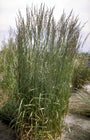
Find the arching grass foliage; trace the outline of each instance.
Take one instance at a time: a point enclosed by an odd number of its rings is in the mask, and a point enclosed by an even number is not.
[[[3,53],[5,50],[5,65],[4,70],[5,72],[3,84],[5,84],[9,94],[10,94],[10,99],[0,111],[0,117],[5,119],[7,114],[7,116],[12,125],[13,122],[18,134],[21,139],[30,139],[34,140],[55,139],[59,135],[61,135],[63,125],[63,121],[64,117],[67,112],[68,108],[68,103],[70,91],[70,85],[73,69],[73,60],[78,49],[80,45],[80,32],[81,28],[78,22],[78,18],[73,16],[72,11],[67,17],[64,12],[57,23],[53,15],[53,9],[49,9],[42,5],[38,9],[32,5],[31,9],[26,8],[26,19],[23,18],[20,12],[19,12],[16,23],[17,31],[16,29],[15,40],[9,40],[7,49],[4,46]],[[5,113],[5,108],[9,108],[8,109],[9,114]],[[13,118],[9,119],[12,113]],[[13,107],[13,104],[17,104]],[[12,107],[13,113],[11,110]]]

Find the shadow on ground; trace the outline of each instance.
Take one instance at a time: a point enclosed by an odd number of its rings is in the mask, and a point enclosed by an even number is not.
[[[16,135],[15,134],[8,126],[4,124],[0,121],[0,140],[16,140]]]

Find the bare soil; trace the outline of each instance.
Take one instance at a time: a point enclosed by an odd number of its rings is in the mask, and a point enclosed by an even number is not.
[[[66,117],[65,119],[65,123],[66,127],[63,132],[62,136],[62,140],[90,140],[90,118],[83,116],[75,114],[73,114],[69,113]]]

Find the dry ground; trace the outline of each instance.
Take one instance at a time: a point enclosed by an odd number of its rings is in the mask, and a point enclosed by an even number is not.
[[[69,113],[66,117],[65,119],[65,123],[66,127],[63,132],[62,136],[62,140],[90,140],[90,118],[83,116],[75,114],[73,114]]]

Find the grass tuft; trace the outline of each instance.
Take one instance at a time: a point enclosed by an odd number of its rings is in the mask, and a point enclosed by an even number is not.
[[[79,47],[80,37],[80,26],[78,23],[78,18],[74,18],[71,11],[68,18],[64,12],[59,20],[60,21],[56,22],[53,15],[53,9],[46,9],[42,3],[39,10],[32,6],[32,9],[26,8],[26,21],[22,16],[20,12],[19,12],[16,23],[17,31],[16,29],[15,40],[10,38],[7,49],[4,44],[3,54],[5,52],[5,61],[4,70],[5,74],[2,83],[7,90],[10,97],[7,102],[0,111],[1,117],[5,119],[11,123],[15,128],[21,139],[33,139],[38,140],[51,139],[55,139],[61,134],[63,125],[63,120],[68,110],[68,106],[70,94],[70,86],[73,70],[73,59],[74,59]]]

